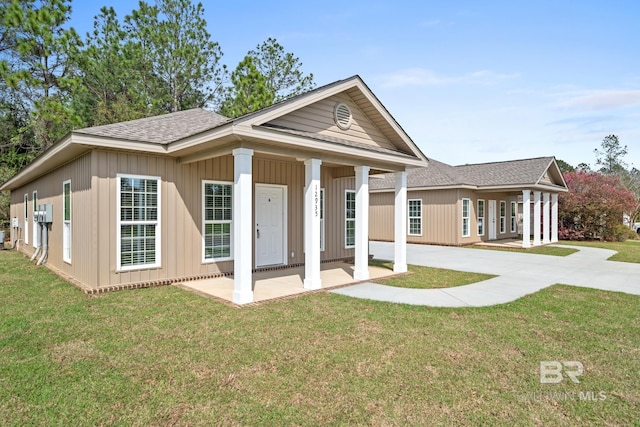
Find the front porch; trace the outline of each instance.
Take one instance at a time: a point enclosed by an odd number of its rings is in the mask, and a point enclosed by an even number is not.
[[[305,266],[296,267],[256,272],[252,274],[252,280],[253,302],[261,302],[289,297],[314,291],[304,288]],[[178,284],[179,287],[201,294],[228,302],[233,304],[234,278],[232,276],[208,279],[196,280]],[[323,290],[360,282],[360,280],[354,279],[354,265],[343,262],[323,263],[320,268],[320,276]],[[389,269],[378,267],[368,266],[369,279],[378,279],[398,274]]]

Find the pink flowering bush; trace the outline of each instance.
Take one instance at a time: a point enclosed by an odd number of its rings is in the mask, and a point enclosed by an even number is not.
[[[623,187],[618,178],[607,176],[597,172],[588,172],[578,170],[563,174],[569,190],[569,192],[559,194],[559,215],[558,234],[560,239],[569,240],[602,240],[606,241],[623,240],[629,237],[628,233],[621,232],[623,217],[624,213],[632,212],[636,209],[637,202],[633,193]]]

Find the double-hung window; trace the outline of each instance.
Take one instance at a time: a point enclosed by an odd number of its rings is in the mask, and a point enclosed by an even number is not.
[[[37,217],[36,213],[38,210],[38,200],[37,191],[33,191],[32,196],[32,208],[33,228],[34,232],[33,233],[34,236],[33,241],[33,247],[35,248],[39,246],[40,242],[40,234],[39,230]]]
[[[233,213],[232,184],[227,182],[203,181],[203,244],[203,262],[212,262],[232,259],[232,227]]]
[[[345,193],[345,248],[355,248],[355,232],[356,210],[356,195],[355,191],[351,190],[346,190]]]
[[[117,270],[125,270],[160,267],[160,251],[160,199],[161,195],[160,186],[161,182],[159,177],[136,176],[126,175],[117,175],[117,207],[118,211],[117,238],[118,242],[117,249]]]
[[[506,231],[506,201],[500,201],[500,233],[505,233]]]
[[[409,199],[408,202],[408,234],[411,236],[422,236],[422,199]]]
[[[466,198],[462,198],[462,237],[470,237],[470,199]]]
[[[71,264],[71,180],[63,181],[63,228],[62,226],[63,234],[63,261]]]
[[[28,198],[28,194],[24,194],[24,243],[27,244],[29,243],[29,209]]]
[[[485,201],[481,199],[477,200],[477,232],[478,236],[483,236],[485,232],[484,226],[485,224]]]
[[[510,229],[511,233],[515,233],[517,230],[517,204],[515,201],[511,201],[510,222]]]

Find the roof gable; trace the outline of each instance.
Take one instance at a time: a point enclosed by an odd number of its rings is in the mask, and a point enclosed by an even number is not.
[[[330,84],[258,111],[246,115],[233,120],[234,126],[243,126],[258,129],[263,128],[278,129],[316,138],[322,140],[332,139],[356,146],[361,145],[375,147],[422,160],[426,160],[425,156],[365,84],[358,75]],[[339,129],[334,122],[333,110],[337,102],[345,103],[351,110],[353,115],[353,125],[346,131]]]

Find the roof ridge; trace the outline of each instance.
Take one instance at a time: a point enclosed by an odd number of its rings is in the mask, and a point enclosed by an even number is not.
[[[497,164],[514,163],[534,160],[551,159],[555,159],[555,156],[540,156],[536,157],[521,159],[505,160],[489,162],[477,163],[470,163],[457,165],[453,166],[454,168],[472,166],[477,166]]]

